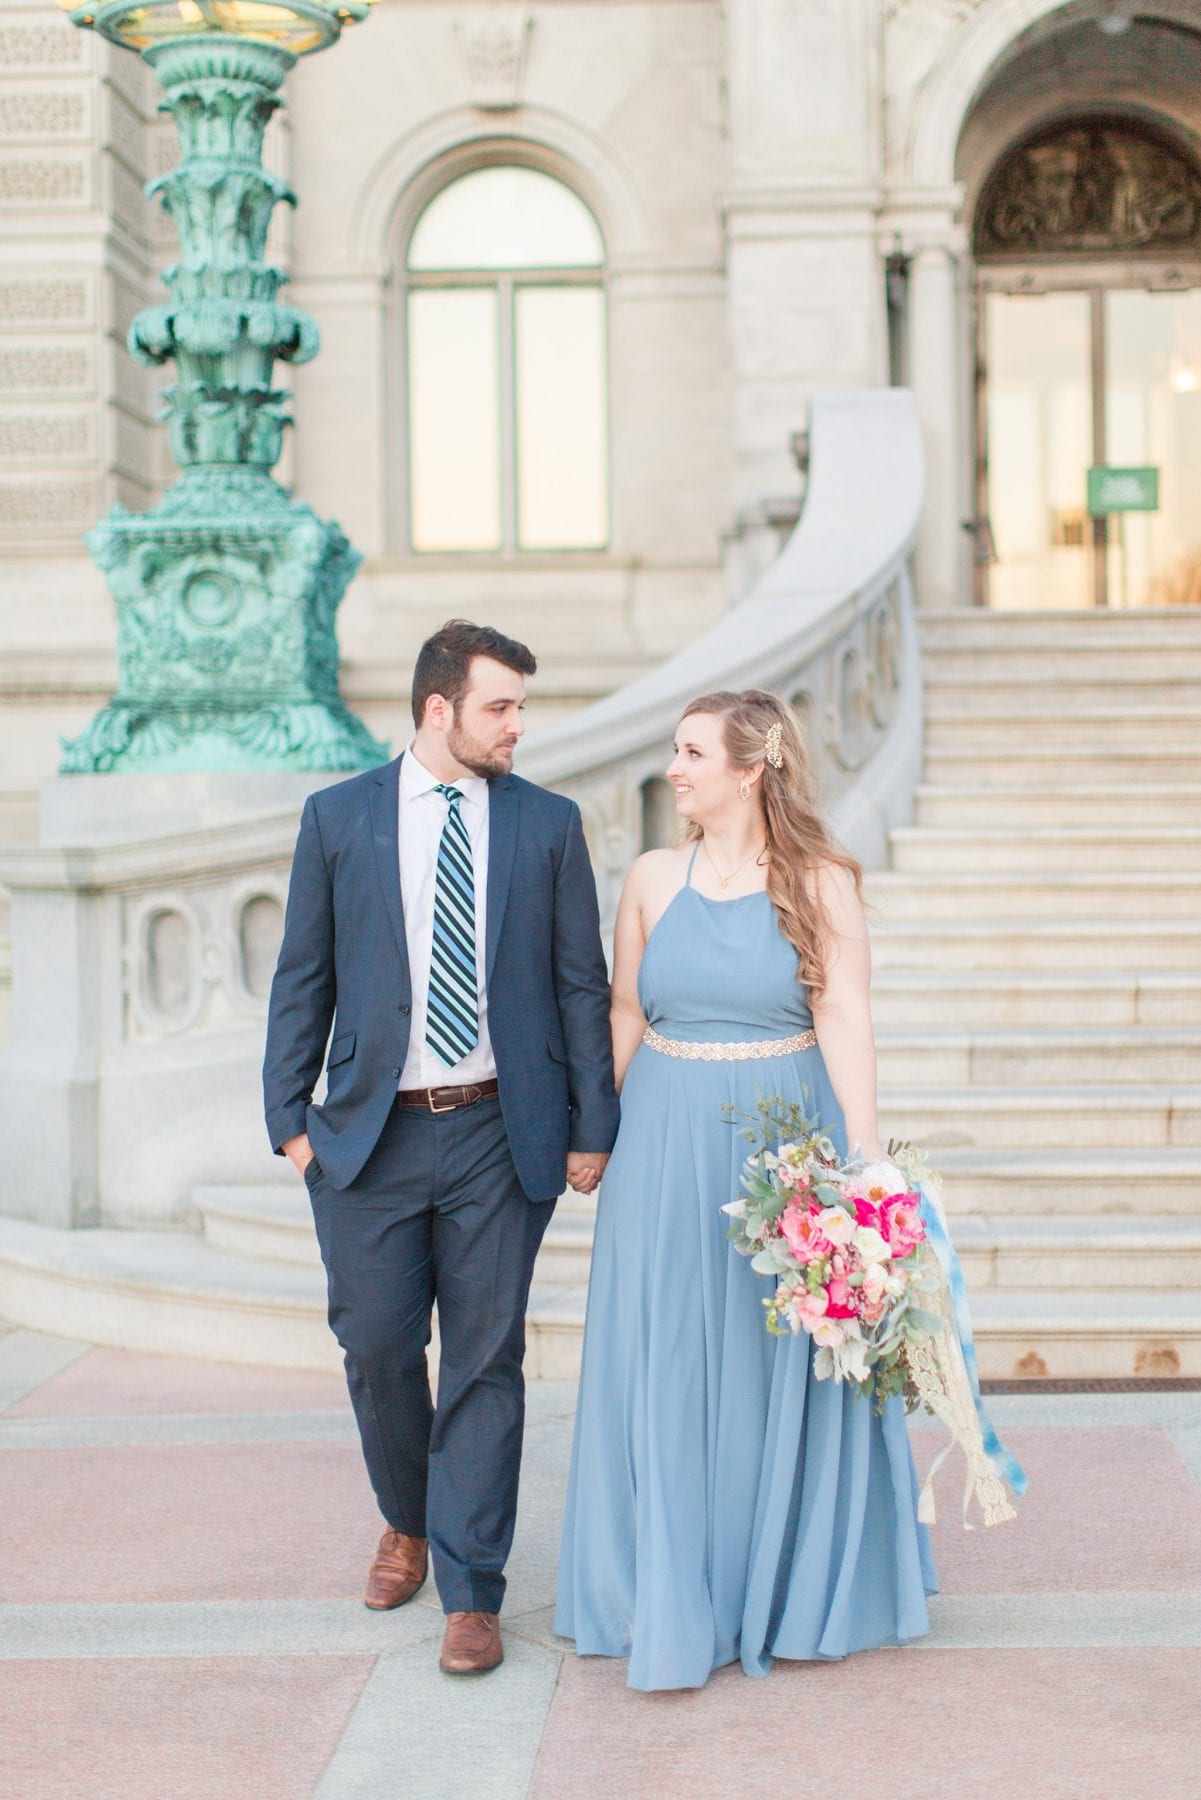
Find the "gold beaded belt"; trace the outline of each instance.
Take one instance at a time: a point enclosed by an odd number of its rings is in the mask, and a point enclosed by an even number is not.
[[[752,1060],[786,1055],[816,1047],[818,1039],[813,1029],[788,1038],[725,1043],[703,1043],[674,1040],[663,1037],[648,1025],[641,1041],[648,1047],[664,1055],[691,1060],[702,1060],[714,1062]]]

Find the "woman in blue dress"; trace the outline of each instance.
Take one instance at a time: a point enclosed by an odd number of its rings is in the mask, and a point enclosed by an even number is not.
[[[936,1588],[901,1402],[889,1401],[881,1417],[844,1385],[812,1377],[812,1339],[768,1336],[762,1303],[770,1287],[730,1245],[723,1205],[736,1197],[746,1144],[722,1106],[752,1112],[760,1095],[799,1102],[840,1149],[880,1157],[869,997],[870,959],[856,864],[834,845],[816,810],[802,739],[791,710],[771,693],[707,694],[687,708],[667,773],[689,841],[639,857],[625,884],[616,927],[612,1020],[623,1120],[599,1201],[555,1626],[582,1654],[629,1657],[629,1685],[640,1689],[699,1688],[714,1668],[739,1659],[747,1675],[767,1675],[773,1658],[834,1659],[861,1648],[904,1642],[928,1631],[925,1596]]]

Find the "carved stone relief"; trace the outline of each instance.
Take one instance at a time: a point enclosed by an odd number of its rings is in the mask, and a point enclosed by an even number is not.
[[[26,461],[50,460],[62,457],[76,459],[93,454],[90,416],[78,414],[0,414],[0,459]]]
[[[16,91],[0,94],[0,137],[36,137],[73,136],[81,134],[87,127],[86,94],[82,91]]]
[[[1184,250],[1201,251],[1201,175],[1177,149],[1148,133],[1118,121],[1093,119],[1072,122],[1041,133],[1009,154],[986,184],[976,216],[975,245],[977,255],[1178,253]]]
[[[0,160],[0,202],[44,205],[85,200],[87,193],[87,168],[84,160],[56,159]]]
[[[528,11],[524,6],[509,6],[464,15],[456,21],[455,29],[465,63],[471,103],[482,109],[498,111],[518,106],[530,23]]]
[[[0,349],[0,391],[29,392],[89,388],[92,384],[92,357],[89,348],[60,347],[30,345]]]
[[[42,68],[85,67],[87,46],[80,35],[65,18],[58,22],[28,26],[7,26],[0,28],[0,66],[8,66],[26,71]]]
[[[264,1016],[281,937],[288,871],[285,863],[233,880],[199,881],[126,898],[123,911],[123,955],[126,1037],[141,1040],[169,1037],[200,1029],[218,1030]]]
[[[0,525],[19,527],[51,527],[75,530],[83,529],[94,515],[96,494],[93,485],[86,481],[74,482],[58,482],[0,483]]]
[[[83,279],[64,278],[60,279],[28,279],[0,280],[0,322],[11,323],[86,320],[89,313],[89,284]]]

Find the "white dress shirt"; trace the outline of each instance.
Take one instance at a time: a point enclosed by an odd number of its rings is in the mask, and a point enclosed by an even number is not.
[[[401,1091],[472,1083],[496,1077],[496,1067],[488,1030],[485,982],[487,872],[489,829],[489,786],[484,778],[466,775],[450,783],[464,795],[459,808],[471,842],[474,879],[477,1001],[479,1025],[478,1042],[463,1059],[449,1067],[441,1062],[425,1042],[434,920],[435,882],[438,851],[450,803],[436,791],[438,779],[421,764],[410,745],[401,761],[399,785],[399,876],[412,989],[411,1033],[407,1055],[398,1085]]]

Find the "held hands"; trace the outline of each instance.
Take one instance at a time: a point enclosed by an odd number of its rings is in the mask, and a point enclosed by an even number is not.
[[[584,1195],[589,1195],[596,1191],[609,1158],[608,1153],[591,1153],[572,1151],[567,1154],[567,1181],[573,1190]]]
[[[286,1141],[281,1147],[284,1153],[302,1176],[307,1165],[313,1158],[314,1154],[307,1134],[301,1134]]]

